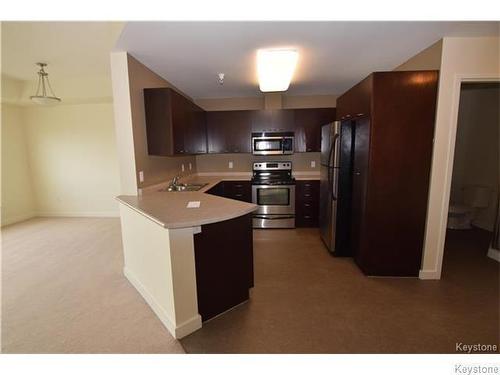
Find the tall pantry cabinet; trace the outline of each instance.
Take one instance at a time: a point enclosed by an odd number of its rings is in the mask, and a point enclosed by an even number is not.
[[[352,250],[356,262],[365,274],[377,276],[418,276],[421,264],[428,198],[438,80],[438,71],[412,71],[408,72],[375,72],[337,99],[337,120],[350,122],[355,134],[353,162],[352,231]]]

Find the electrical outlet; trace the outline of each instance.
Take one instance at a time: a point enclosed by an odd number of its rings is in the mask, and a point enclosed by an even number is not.
[[[233,161],[229,161],[228,166],[229,169],[232,169],[233,167]]]
[[[140,182],[144,182],[144,173],[143,171],[139,171],[139,180]]]
[[[183,163],[181,166],[181,171],[184,172],[185,170],[185,166]]]
[[[189,170],[192,170],[192,163],[189,163]]]
[[[315,161],[311,161],[311,168],[315,168],[316,166],[316,162]]]

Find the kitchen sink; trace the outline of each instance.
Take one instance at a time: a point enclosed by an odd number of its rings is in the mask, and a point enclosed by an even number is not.
[[[204,187],[205,186],[209,184],[207,183],[190,183],[186,184],[178,184],[171,186],[169,186],[165,188],[160,190],[161,191],[174,192],[193,191],[197,191]]]

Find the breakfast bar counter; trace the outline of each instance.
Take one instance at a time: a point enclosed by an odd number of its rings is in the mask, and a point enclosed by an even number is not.
[[[119,203],[124,257],[124,274],[152,309],[174,338],[181,338],[202,327],[202,322],[212,318],[248,300],[249,290],[253,285],[253,245],[251,212],[257,208],[254,204],[212,195],[206,192],[225,178],[213,176],[192,176],[181,182],[205,184],[199,191],[165,191],[166,183],[144,189],[137,195],[123,195],[116,198]]]

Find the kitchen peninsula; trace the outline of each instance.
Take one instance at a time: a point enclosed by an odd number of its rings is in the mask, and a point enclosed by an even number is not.
[[[163,186],[159,185],[146,189],[139,195],[122,195],[117,198],[120,208],[124,253],[124,274],[140,293],[172,335],[176,338],[181,338],[200,328],[203,322],[249,299],[249,288],[253,287],[253,250],[251,213],[257,207],[253,204],[204,193],[220,182],[222,178],[200,177],[200,182],[210,182],[197,192],[172,192],[160,191]],[[189,202],[199,202],[199,208],[187,208]]]

